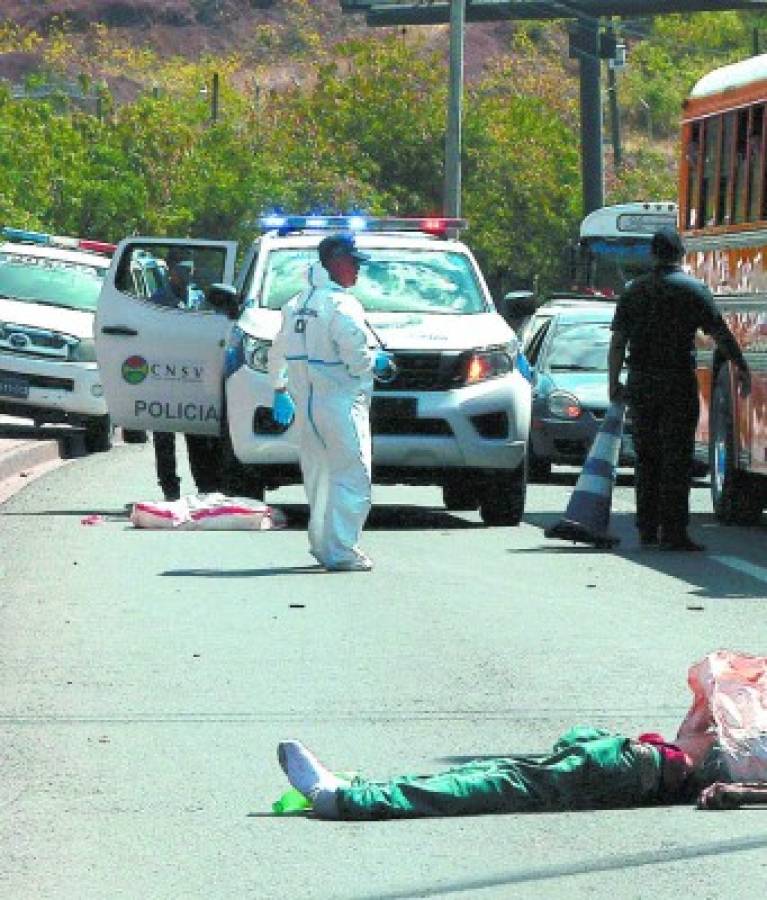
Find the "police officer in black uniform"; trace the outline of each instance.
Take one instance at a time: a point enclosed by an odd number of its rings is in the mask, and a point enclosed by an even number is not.
[[[192,476],[198,494],[222,491],[222,448],[220,439],[212,436],[184,434]],[[155,291],[150,298],[151,302],[174,309],[188,309],[190,284],[193,272],[193,262],[184,258],[183,252],[172,247],[167,257],[168,273],[167,282]],[[176,437],[174,432],[153,432],[153,441],[158,482],[163,492],[165,500],[176,500],[180,498],[180,479],[177,471],[176,448]]]
[[[609,388],[611,401],[626,399],[631,410],[635,448],[636,520],[641,546],[671,550],[700,551],[706,549],[688,535],[690,477],[699,406],[694,357],[694,339],[698,328],[712,336],[720,352],[736,366],[738,382],[744,395],[750,392],[750,372],[736,341],[716,308],[712,294],[702,283],[682,272],[680,264],[685,251],[679,234],[673,228],[662,228],[653,235],[651,249],[654,259],[653,271],[632,281],[619,299],[612,325],[613,334],[609,354]],[[618,379],[628,350],[628,381],[626,390]]]

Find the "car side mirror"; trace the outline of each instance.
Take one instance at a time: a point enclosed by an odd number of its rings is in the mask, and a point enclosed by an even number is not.
[[[238,292],[234,286],[228,284],[218,283],[214,283],[208,288],[207,299],[208,304],[218,311],[223,312],[229,319],[234,320],[238,318],[240,313],[240,305]]]

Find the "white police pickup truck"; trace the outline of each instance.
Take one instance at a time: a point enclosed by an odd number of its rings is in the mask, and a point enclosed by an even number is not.
[[[53,422],[64,422],[84,428],[85,445],[89,452],[109,450],[111,442],[111,425],[96,363],[93,335],[94,312],[102,283],[114,245],[4,226],[0,231],[0,413],[33,420],[36,425]]]
[[[119,244],[100,296],[95,331],[97,354],[107,401],[114,422],[127,428],[219,435],[250,483],[250,494],[300,481],[294,430],[275,425],[271,417],[272,390],[267,374],[268,349],[280,325],[282,304],[305,287],[308,266],[317,259],[316,246],[328,231],[353,230],[357,245],[372,259],[362,267],[354,292],[366,310],[371,346],[382,346],[394,356],[397,374],[389,383],[376,383],[371,409],[374,483],[440,485],[447,509],[479,509],[484,523],[518,525],[524,510],[531,397],[529,384],[516,368],[517,342],[514,333],[498,314],[476,261],[465,244],[445,234],[459,223],[441,219],[374,219],[359,217],[274,217],[263,219],[265,233],[250,247],[234,280],[235,246],[228,242],[130,237]],[[181,248],[188,258],[197,290],[205,293],[208,303],[188,308],[164,307],[136,294],[127,275],[136,254],[165,258]]]

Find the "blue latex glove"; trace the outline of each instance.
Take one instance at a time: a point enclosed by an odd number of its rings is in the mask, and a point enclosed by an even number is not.
[[[287,391],[275,391],[273,400],[272,411],[272,417],[275,422],[283,426],[288,426],[293,420],[295,413],[295,404],[290,395]]]
[[[392,365],[392,355],[383,350],[378,350],[375,356],[373,370],[375,375],[382,376],[386,376],[391,373]]]

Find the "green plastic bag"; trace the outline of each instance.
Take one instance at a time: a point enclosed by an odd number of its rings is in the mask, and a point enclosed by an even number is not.
[[[295,788],[291,788],[279,797],[272,805],[273,812],[277,815],[287,815],[295,813],[307,811],[312,809],[312,803],[308,798]],[[358,775],[356,772],[343,772],[335,773],[337,777],[349,783],[353,782]]]
[[[272,809],[275,814],[280,815],[284,815],[309,810],[312,806],[311,801],[295,788],[291,788],[272,804]]]

